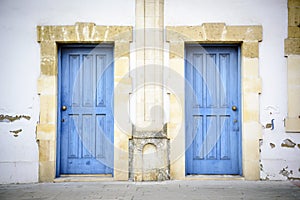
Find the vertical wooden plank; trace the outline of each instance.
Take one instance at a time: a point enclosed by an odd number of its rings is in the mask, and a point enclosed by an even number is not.
[[[93,63],[93,56],[91,55],[83,55],[83,77],[83,105],[81,106],[88,107],[92,107],[93,105],[93,96],[94,82]]]
[[[229,66],[230,60],[230,54],[226,53],[227,54],[223,53],[219,55],[219,65],[220,83],[220,91],[219,97],[220,95],[220,102],[219,100],[220,106],[221,108],[225,108],[229,106],[230,88],[229,89],[230,77],[230,64]]]
[[[193,84],[194,94],[196,98],[196,102],[194,102],[193,106],[196,107],[203,107],[203,98],[202,94],[203,86],[203,80],[202,78],[204,69],[203,68],[203,54],[193,54]]]
[[[206,55],[206,79],[207,93],[206,91],[207,99],[207,107],[216,107],[217,105],[217,73],[216,58],[216,54],[212,54],[212,53]]]
[[[70,115],[69,118],[69,124],[68,129],[69,127],[68,134],[68,158],[78,158],[79,140],[79,132],[77,124],[79,124],[79,116],[77,115]]]
[[[203,116],[194,116],[193,119],[193,155],[193,159],[204,159],[204,154],[203,147],[204,143],[203,124]]]
[[[105,115],[96,115],[96,158],[101,159],[105,157],[104,150],[105,152],[105,143],[104,139],[105,129]]]
[[[80,61],[80,55],[76,54],[77,55],[69,54],[69,62],[70,76],[69,80],[70,90],[70,94],[69,94],[71,98],[71,106],[74,107],[79,107],[81,103],[80,97],[81,93],[81,84]]]
[[[186,61],[185,72],[185,90],[186,90],[185,92],[186,96],[188,96],[190,97],[189,99],[189,103],[193,104],[196,100],[194,99],[195,97],[193,93],[194,92],[193,83],[193,71],[192,54],[190,53],[187,55],[188,57]],[[190,110],[191,112],[191,107],[187,107],[187,114]],[[190,98],[194,98],[191,100]],[[189,118],[191,117],[189,114]]]
[[[223,160],[229,160],[230,158],[230,147],[231,149],[230,140],[230,116],[226,115],[222,116],[220,116],[221,132],[220,145],[220,159]]]
[[[93,144],[95,140],[94,135],[95,132],[93,130],[93,115],[89,114],[85,114],[83,115],[82,116],[82,136],[81,140],[83,144],[83,157],[92,157],[92,149],[96,146]]]
[[[192,52],[187,49],[187,55],[186,53],[187,58],[185,62],[186,63],[185,68],[185,94],[186,102],[185,107],[186,123],[185,131],[186,129],[186,145],[187,149],[186,154],[186,173],[193,172],[193,166],[194,162],[193,161],[194,156],[193,151],[193,146],[195,142],[194,139],[194,128],[192,110],[195,100],[193,85],[193,73]]]
[[[207,159],[212,160],[217,158],[217,153],[216,149],[217,141],[217,116],[208,115],[207,117],[207,121],[206,125],[207,129],[206,141],[205,139],[206,145]]]
[[[96,106],[105,106],[106,100],[106,73],[105,69],[106,59],[106,55],[96,55],[96,68],[97,78],[96,101]]]
[[[68,147],[69,127],[69,123],[68,114],[65,112],[61,112],[61,119],[66,121],[65,122],[61,124],[61,130],[60,137],[61,141],[60,146],[61,144],[60,153],[60,173],[66,173],[67,171],[67,166],[69,151]],[[62,65],[60,69],[61,69],[61,96],[61,105],[71,105],[71,101],[70,103],[69,98],[68,91],[70,90],[69,85],[69,78],[70,68],[69,59],[68,55],[64,53],[61,57],[61,61]],[[58,111],[60,112],[60,108]]]
[[[105,57],[106,58],[104,63],[105,71],[105,78],[106,82],[105,84],[106,94],[104,94],[105,104],[104,106],[106,106],[108,110],[112,112],[113,114],[113,109],[114,102],[113,104],[114,86],[114,73],[113,60],[112,53],[111,55],[108,51]],[[107,126],[107,128],[112,127],[113,127],[113,120],[110,122],[112,123],[111,126]],[[111,136],[113,137],[113,133],[110,134],[112,134]]]

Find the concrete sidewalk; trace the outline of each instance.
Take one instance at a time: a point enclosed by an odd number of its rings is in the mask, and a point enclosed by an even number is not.
[[[8,199],[11,200],[16,199],[20,200],[29,199],[64,199],[68,200],[87,199],[100,199],[109,200],[113,199],[126,200],[140,200],[154,200],[169,199],[173,200],[220,199],[271,199],[293,200],[300,199],[300,181],[246,181],[236,180],[234,181],[176,181],[154,182],[144,182],[140,183],[132,182],[77,182],[55,183],[22,184],[4,185],[0,185],[0,200]]]

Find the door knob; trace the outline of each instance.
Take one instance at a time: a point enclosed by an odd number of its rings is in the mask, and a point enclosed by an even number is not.
[[[235,111],[237,110],[237,107],[236,106],[232,106],[232,110]]]
[[[62,106],[62,111],[66,111],[67,110],[67,106]]]

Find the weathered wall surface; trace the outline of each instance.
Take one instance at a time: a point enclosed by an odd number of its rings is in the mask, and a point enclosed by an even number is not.
[[[233,0],[229,1],[215,0],[208,1],[203,4],[195,0],[188,3],[178,0],[165,0],[165,24],[177,26],[180,25],[201,25],[202,23],[223,22],[227,25],[262,25],[263,29],[263,38],[259,48],[259,73],[262,80],[262,92],[260,96],[260,122],[262,126],[263,136],[260,142],[261,147],[261,179],[284,180],[288,178],[300,178],[300,149],[298,144],[300,143],[300,133],[286,133],[284,125],[284,120],[287,116],[288,109],[287,104],[287,62],[284,50],[284,41],[287,37],[288,23],[288,17],[287,0],[261,0],[245,1]],[[294,99],[299,104],[300,99]],[[297,16],[292,19],[298,21]],[[272,130],[272,119],[274,126]],[[294,8],[295,11],[300,8]],[[284,143],[291,143],[286,145]]]
[[[40,74],[40,47],[37,41],[36,25],[73,25],[77,22],[92,22],[98,25],[135,25],[135,0],[88,0],[83,3],[79,0],[60,1],[56,0],[29,0],[24,3],[7,0],[0,0],[0,40],[1,44],[0,53],[1,66],[0,81],[0,183],[33,182],[38,181],[38,146],[36,142],[36,125],[39,120],[39,98],[37,90],[37,81]],[[192,25],[200,25],[204,23],[222,22],[229,26],[234,25],[263,25],[263,38],[259,45],[259,73],[262,80],[262,92],[260,96],[260,119],[263,136],[261,143],[261,179],[284,180],[288,178],[300,178],[299,160],[300,156],[300,133],[285,133],[284,120],[288,114],[287,89],[287,62],[284,50],[284,41],[288,36],[288,17],[287,0],[253,0],[249,1],[231,0],[211,0],[205,1],[191,0],[187,1],[177,0],[165,0],[165,26]]]
[[[36,25],[73,25],[77,22],[93,22],[99,25],[134,25],[134,1],[110,0],[89,0],[83,2],[79,0],[66,1],[50,0],[41,1],[31,0],[25,2],[2,0],[0,2],[0,24],[1,34],[0,41],[2,46],[0,49],[1,70],[0,75],[0,168],[0,183],[11,183],[34,182],[38,182],[38,146],[36,140],[36,125],[39,120],[39,98],[37,90],[37,81],[40,74],[40,47],[37,41]]]

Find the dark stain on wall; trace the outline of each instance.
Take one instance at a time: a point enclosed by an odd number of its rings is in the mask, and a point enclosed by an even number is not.
[[[270,143],[270,146],[272,149],[276,147],[276,145],[272,143]]]
[[[18,137],[18,135],[21,131],[22,133],[22,129],[17,129],[19,130],[14,130],[9,132],[13,133],[14,137]]]
[[[17,120],[21,120],[19,119],[23,118],[27,120],[30,120],[31,118],[30,116],[24,115],[18,115],[14,116],[6,115],[1,114],[0,117],[0,122],[12,122]]]

